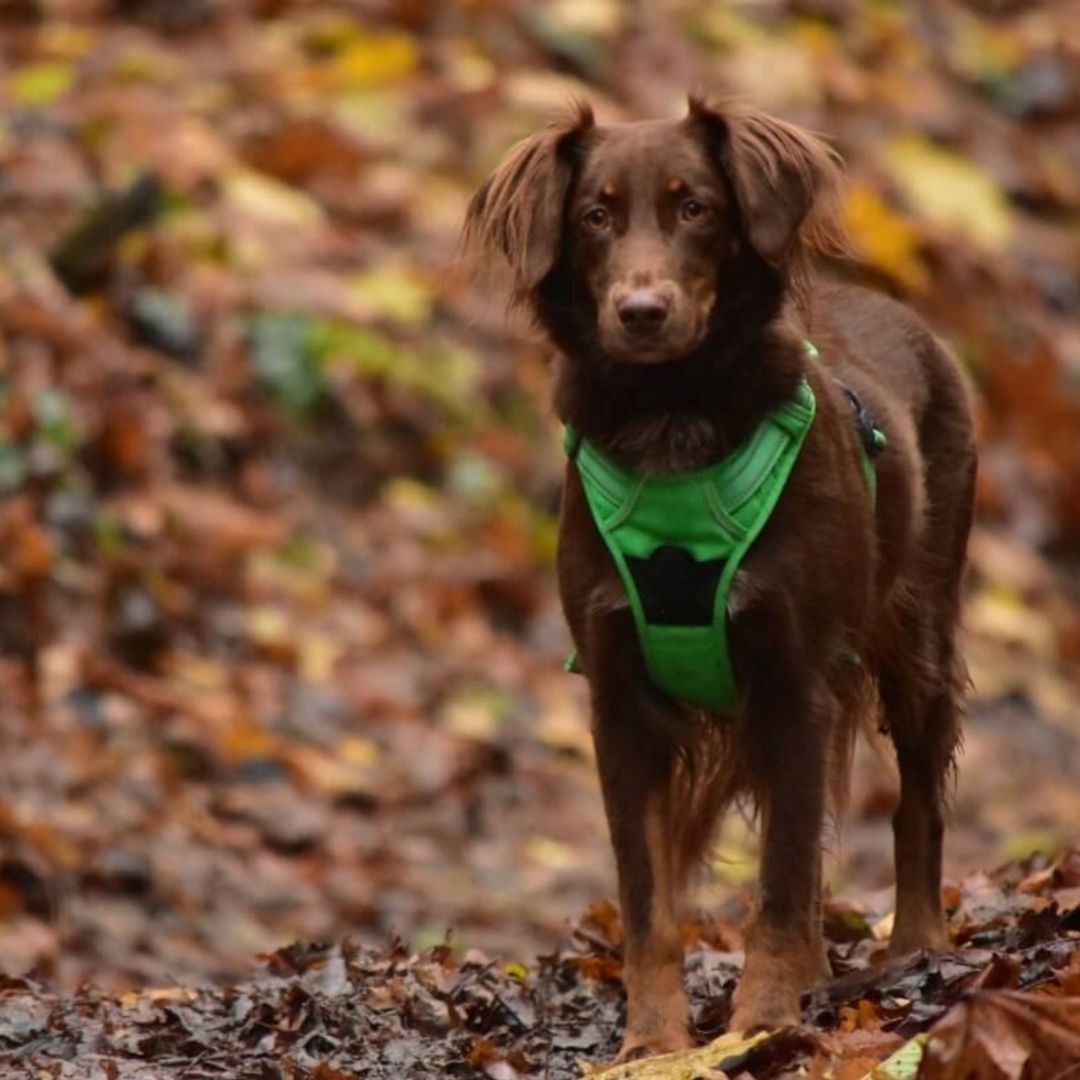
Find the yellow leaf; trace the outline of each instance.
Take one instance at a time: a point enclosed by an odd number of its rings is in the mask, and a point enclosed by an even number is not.
[[[757,22],[731,5],[716,4],[708,6],[691,16],[690,28],[692,33],[706,44],[723,51],[734,50],[749,44],[757,45],[768,36],[768,32]]]
[[[451,700],[444,709],[440,718],[442,726],[455,735],[483,742],[493,740],[497,733],[501,720],[499,714],[486,702],[473,696]]]
[[[342,654],[342,648],[334,638],[324,634],[310,634],[303,637],[299,645],[298,669],[302,678],[312,683],[327,683],[332,677],[337,663]]]
[[[357,32],[347,46],[317,71],[314,81],[324,89],[331,92],[351,91],[384,84],[398,80],[412,73],[418,65],[418,52],[415,41],[407,34],[399,33],[371,34]]]
[[[895,912],[889,912],[876,922],[871,928],[873,936],[876,941],[886,941],[890,939],[892,934],[895,923]]]
[[[354,276],[350,283],[350,293],[376,316],[381,316],[408,326],[416,326],[427,322],[430,318],[433,306],[432,289],[412,271],[404,267],[389,265],[376,268]]]
[[[146,1000],[152,1003],[174,1003],[189,1004],[198,999],[198,992],[192,988],[175,986],[173,987],[152,988],[125,991],[118,995],[118,1000],[123,1008],[132,1008],[142,1000]]]
[[[226,202],[239,211],[269,224],[293,227],[304,227],[319,223],[323,220],[324,214],[319,204],[297,189],[270,178],[252,170],[238,169],[225,179],[223,194]]]
[[[377,761],[379,754],[378,748],[372,741],[359,737],[354,736],[343,739],[337,746],[337,754],[343,763],[356,768],[364,768],[372,766]]]
[[[1027,603],[1012,589],[1002,586],[982,589],[971,601],[966,621],[970,633],[1024,647],[1035,655],[1053,661],[1057,656],[1057,633],[1050,616],[1043,610]]]
[[[451,38],[445,41],[447,73],[449,80],[459,91],[476,92],[487,88],[494,82],[496,75],[496,68],[488,56],[483,53],[476,42],[466,38]]]
[[[403,94],[383,88],[373,87],[353,91],[334,100],[330,107],[330,114],[343,130],[365,142],[380,145],[395,142],[401,138],[409,122],[402,105]],[[408,176],[407,170],[397,169],[396,178],[400,184],[409,185],[416,179]],[[395,172],[389,162],[383,162],[383,169]]]
[[[548,19],[564,33],[571,32],[600,36],[610,35],[617,30],[623,17],[622,5],[612,0],[552,0],[546,13]]]
[[[254,643],[264,646],[279,646],[293,640],[294,626],[288,614],[283,609],[265,606],[257,606],[248,611],[246,620],[248,635]]]
[[[177,75],[178,65],[173,55],[146,42],[137,42],[126,45],[119,53],[113,71],[114,77],[123,81],[153,83],[165,81]]]
[[[546,868],[554,870],[571,870],[581,865],[581,855],[577,850],[548,837],[534,836],[528,840],[525,846],[525,855],[528,860]]]
[[[994,250],[1000,250],[1006,246],[1011,235],[1012,219],[1006,196],[994,179],[972,160],[936,145],[917,135],[894,137],[883,150],[884,163],[915,211],[927,220],[963,233],[977,243]]]
[[[241,722],[232,727],[222,735],[218,744],[219,751],[228,760],[235,763],[241,763],[274,757],[280,749],[279,740],[271,733],[253,723]]]
[[[924,289],[928,283],[927,271],[918,254],[919,239],[911,223],[892,209],[873,188],[863,184],[853,184],[848,191],[845,207],[845,214],[848,231],[868,262],[901,284],[915,290]]]
[[[1039,853],[1051,858],[1057,856],[1068,844],[1069,838],[1064,829],[1044,829],[1030,828],[1016,831],[1010,834],[999,847],[1002,861],[1017,861],[1030,858],[1033,853]]]
[[[710,862],[710,869],[717,878],[727,884],[736,887],[748,884],[757,878],[757,834],[742,817],[733,815],[723,823],[717,841],[713,847]]]
[[[1012,26],[998,25],[958,8],[952,15],[952,25],[947,48],[950,59],[956,70],[968,78],[985,81],[999,79],[1012,74],[1025,60],[1025,42]]]
[[[12,98],[17,104],[31,107],[51,104],[69,92],[75,80],[75,69],[70,63],[58,62],[51,62],[25,66],[14,71],[9,78],[8,87]]]
[[[383,489],[383,502],[409,526],[419,532],[429,534],[442,532],[446,526],[445,507],[437,491],[418,480],[407,477],[399,477],[388,482]]]
[[[738,1032],[729,1032],[702,1048],[654,1056],[637,1061],[589,1072],[587,1080],[703,1080],[714,1077],[718,1079],[727,1075],[722,1070],[725,1061],[742,1059],[748,1051],[771,1038],[774,1033],[765,1031],[747,1038]]]
[[[920,1033],[902,1046],[893,1054],[863,1078],[863,1080],[914,1080],[918,1073],[926,1041],[929,1037],[927,1033]]]
[[[568,693],[553,697],[547,702],[535,729],[536,738],[543,744],[562,751],[570,751],[585,759],[591,759],[593,754],[593,744],[587,716],[579,700]]]
[[[223,665],[208,657],[181,651],[172,651],[163,658],[162,664],[168,677],[192,691],[210,693],[226,689],[229,684],[229,673]]]

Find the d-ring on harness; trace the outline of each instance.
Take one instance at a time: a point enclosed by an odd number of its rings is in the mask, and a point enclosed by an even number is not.
[[[563,446],[576,465],[595,524],[608,547],[627,592],[651,680],[675,699],[730,714],[737,705],[737,690],[728,647],[727,604],[732,582],[743,558],[768,521],[782,493],[814,419],[816,403],[812,389],[804,377],[794,397],[766,415],[747,440],[722,461],[700,470],[674,474],[643,474],[624,469],[567,427]],[[859,432],[862,464],[872,500],[876,498],[876,473],[872,459],[887,443],[854,391],[845,386]],[[809,340],[803,345],[815,360],[819,353]],[[578,671],[575,655],[567,667]]]

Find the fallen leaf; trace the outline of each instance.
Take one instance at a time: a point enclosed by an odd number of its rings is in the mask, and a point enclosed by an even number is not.
[[[974,161],[916,135],[900,135],[888,142],[883,150],[883,161],[916,213],[936,224],[957,230],[972,240],[992,250],[1003,250],[1010,239],[1012,223],[1008,202],[996,181]]]
[[[890,207],[876,190],[865,184],[855,183],[848,189],[845,202],[845,218],[848,231],[862,255],[869,263],[909,289],[918,290],[925,288],[929,282],[928,271],[919,254],[919,236],[911,222]]]
[[[51,104],[68,93],[75,83],[76,71],[72,64],[64,62],[50,62],[25,66],[14,70],[8,78],[8,90],[13,100],[19,105],[31,107],[39,107]]]
[[[926,1045],[925,1058],[919,1080],[1022,1080],[1049,1080],[1063,1077],[1080,1062],[1080,998],[1055,998],[1014,991],[984,991],[973,993],[958,1004],[932,1029]]]

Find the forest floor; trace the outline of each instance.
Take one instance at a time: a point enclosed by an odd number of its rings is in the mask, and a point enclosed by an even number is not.
[[[418,955],[399,944],[375,949],[349,941],[333,945],[291,945],[263,957],[256,974],[230,987],[163,987],[110,994],[92,986],[62,997],[25,978],[0,977],[0,1036],[2,1076],[84,1080],[175,1077],[179,1080],[356,1080],[363,1078],[487,1077],[508,1080],[531,1075],[570,1080],[614,1057],[623,1016],[617,915],[611,905],[597,902],[561,947],[527,965],[438,945]],[[740,964],[737,931],[716,920],[685,923],[686,970],[695,1031],[708,1048],[691,1065],[659,1058],[612,1071],[611,1079],[700,1080],[720,1076],[832,1076],[842,1080],[906,1080],[920,1063],[923,1080],[965,1080],[995,1077],[1065,1078],[1080,1075],[1080,850],[1069,851],[1052,864],[1037,860],[970,877],[948,891],[953,952],[885,960],[879,932],[856,903],[828,904],[826,920],[834,978],[804,998],[803,1024],[734,1047],[722,1034]],[[925,1048],[915,1037],[930,1031]]]

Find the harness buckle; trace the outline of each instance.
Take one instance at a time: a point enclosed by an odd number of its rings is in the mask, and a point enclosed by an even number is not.
[[[864,451],[868,458],[875,458],[888,444],[887,436],[877,425],[873,416],[854,389],[837,380],[838,384],[852,406],[857,433]]]

